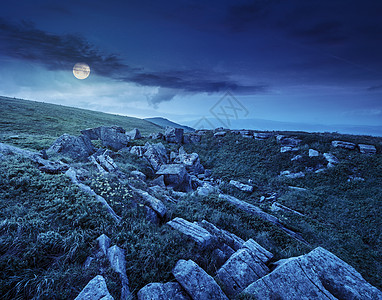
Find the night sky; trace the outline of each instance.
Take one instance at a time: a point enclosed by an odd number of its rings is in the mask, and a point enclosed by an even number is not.
[[[244,127],[256,129],[292,129],[348,132],[362,127],[365,133],[382,134],[382,1],[291,0],[225,1],[163,1],[73,0],[59,1],[37,0],[2,1],[0,15],[0,95],[41,101],[139,117],[163,116],[177,122],[197,127]],[[87,79],[79,80],[73,76],[72,67],[79,62],[86,62],[92,71]]]

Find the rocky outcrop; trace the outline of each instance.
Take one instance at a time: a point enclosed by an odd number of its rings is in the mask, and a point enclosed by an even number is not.
[[[163,164],[156,173],[158,175],[163,175],[164,177],[164,181],[166,185],[178,191],[188,192],[192,190],[191,182],[190,177],[186,170],[185,166],[182,164]]]
[[[178,282],[169,282],[167,283],[151,283],[142,288],[137,294],[138,300],[190,300],[191,298],[186,294]]]
[[[342,141],[332,141],[332,146],[336,148],[340,148],[352,150],[355,149],[356,145],[354,143]]]
[[[250,193],[253,192],[253,186],[241,183],[241,182],[233,180],[230,180],[229,184],[244,192]]]
[[[202,249],[204,249],[208,247],[213,243],[214,239],[213,235],[208,232],[207,230],[195,223],[192,223],[188,221],[178,217],[167,223],[169,226],[181,232],[185,235],[187,236],[195,242]]]
[[[365,154],[376,154],[377,151],[375,146],[374,145],[360,144],[358,145],[360,152],[360,153]]]
[[[125,130],[121,127],[117,126],[113,126],[109,127],[105,126],[101,126],[99,127],[90,129],[82,130],[81,133],[86,136],[91,140],[98,140],[98,139],[102,141],[103,146],[108,147],[113,150],[117,151],[123,148],[127,147],[130,137],[125,134]]]
[[[168,127],[166,127],[165,134],[164,133],[165,139],[166,141],[170,143],[175,143],[180,144],[183,142],[183,138],[184,130],[180,128]]]
[[[204,270],[191,260],[179,260],[176,265],[172,272],[175,278],[191,297],[192,299],[199,300],[213,299],[216,300],[228,300],[227,296],[223,292],[219,286],[211,276],[207,274]]]
[[[308,254],[301,256],[280,261],[277,268],[268,275],[261,278],[250,285],[243,291],[243,294],[251,295],[257,299],[356,299],[382,299],[382,292],[365,281],[362,277],[356,270],[328,251],[319,246]]]
[[[90,140],[87,136],[82,135],[77,137],[68,134],[64,134],[58,138],[47,151],[47,154],[51,154],[56,153],[78,160],[83,160],[87,158],[96,151]]]
[[[128,132],[126,132],[126,134],[131,140],[135,140],[143,138],[142,137],[142,136],[140,132],[137,128],[134,128],[134,129]]]
[[[107,288],[105,280],[102,275],[98,275],[95,277],[90,281],[89,282],[75,299],[76,300],[112,300],[114,299],[110,294]]]

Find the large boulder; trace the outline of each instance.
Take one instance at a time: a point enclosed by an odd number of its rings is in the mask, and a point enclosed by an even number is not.
[[[336,148],[340,148],[352,150],[355,149],[356,145],[354,143],[342,141],[332,141],[332,146]]]
[[[376,154],[377,150],[376,152],[376,147],[374,145],[360,144],[358,145],[360,152],[360,153],[367,154]]]
[[[124,250],[115,245],[107,249],[107,257],[109,261],[111,267],[114,271],[120,275],[121,285],[122,286],[121,291],[121,299],[132,299],[132,296],[128,286],[129,282],[126,273],[126,262],[125,257]]]
[[[82,135],[77,137],[68,134],[64,134],[59,137],[47,151],[48,154],[58,153],[69,157],[73,159],[82,160],[86,159],[96,151],[90,140],[87,136]]]
[[[134,129],[126,133],[126,135],[130,137],[130,139],[134,140],[139,139],[143,138],[142,137],[141,133],[140,133],[139,129],[135,128]]]
[[[98,275],[95,277],[90,281],[89,282],[75,299],[76,300],[90,300],[88,299],[95,300],[110,300],[114,299],[110,294],[107,288],[107,286],[105,280],[102,275]]]
[[[201,163],[199,157],[200,156],[196,153],[187,154],[184,150],[182,146],[179,150],[179,155],[175,157],[174,162],[178,164],[183,164],[188,172],[196,175],[204,173],[204,168]]]
[[[139,300],[189,300],[190,298],[183,290],[179,283],[175,282],[169,282],[167,283],[152,283],[148,284],[138,291],[137,296]]]
[[[113,150],[117,151],[123,148],[127,147],[130,137],[125,134],[125,130],[121,127],[117,126],[113,126],[109,127],[105,126],[101,126],[96,128],[83,130],[80,132],[91,140],[101,140],[103,145],[112,149]]]
[[[164,177],[164,181],[166,185],[178,191],[188,192],[192,190],[191,181],[190,177],[186,170],[185,166],[182,164],[164,164],[166,165],[162,165],[156,173],[158,175],[163,175]]]
[[[382,299],[382,292],[365,281],[362,277],[356,270],[328,251],[319,247],[307,254],[294,258],[283,260],[279,263],[277,268],[268,275],[256,281],[247,287],[243,293],[253,296],[257,299],[361,299]]]
[[[228,300],[227,296],[224,294],[219,286],[210,275],[209,275],[200,267],[196,263],[191,260],[179,260],[176,265],[172,272],[175,278],[191,297],[192,299],[199,300],[205,300],[209,299],[220,300]]]
[[[165,140],[170,143],[176,143],[180,144],[183,142],[183,138],[184,130],[180,128],[168,127],[166,127],[165,134]]]
[[[133,188],[133,191],[137,193],[143,200],[144,204],[151,208],[160,218],[164,218],[165,214],[166,216],[167,209],[163,203],[162,201],[151,195],[147,192],[139,189]]]
[[[162,143],[153,144],[147,143],[146,143],[144,147],[146,150],[143,155],[148,160],[152,167],[155,171],[158,171],[161,166],[161,165],[166,164],[168,160],[166,150]]]

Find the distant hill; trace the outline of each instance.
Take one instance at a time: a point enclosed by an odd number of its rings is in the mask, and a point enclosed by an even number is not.
[[[191,127],[187,126],[178,124],[178,123],[173,122],[165,118],[159,117],[154,117],[152,118],[145,118],[144,120],[148,121],[154,124],[164,127],[169,126],[171,127],[184,129],[184,132],[192,132],[196,130]]]
[[[143,135],[148,135],[155,132],[163,131],[162,127],[142,119],[131,117],[109,114],[106,113],[47,103],[5,97],[0,96],[0,142],[10,143],[24,147],[36,149],[49,146],[57,137],[65,133],[73,135],[79,135],[81,130],[88,128],[92,128],[104,125],[105,126],[117,125],[122,127],[127,131],[138,127]],[[10,136],[17,136],[17,138],[9,139]]]

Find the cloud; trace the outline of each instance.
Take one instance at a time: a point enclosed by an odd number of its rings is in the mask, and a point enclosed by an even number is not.
[[[11,24],[0,18],[0,55],[11,57],[20,60],[35,62],[51,70],[67,70],[72,68],[76,62],[85,62],[91,66],[92,72],[99,75],[117,80],[145,86],[159,87],[163,89],[156,98],[153,98],[151,102],[156,105],[161,102],[174,97],[168,93],[169,89],[180,92],[199,93],[214,93],[229,90],[246,93],[256,93],[265,91],[268,87],[264,84],[254,85],[244,85],[230,79],[228,75],[213,71],[209,72],[191,69],[185,70],[171,70],[158,72],[135,68],[128,65],[117,55],[105,53],[90,43],[82,36],[69,34],[63,35],[51,34],[35,28],[33,24],[24,21],[20,24]]]
[[[369,91],[378,91],[382,90],[382,84],[380,85],[378,85],[372,86],[366,89]]]
[[[159,103],[163,102],[170,101],[177,95],[177,91],[173,90],[174,89],[163,88],[159,88],[157,93],[152,95],[148,96],[147,97],[149,104],[153,106],[155,108],[157,108]]]

